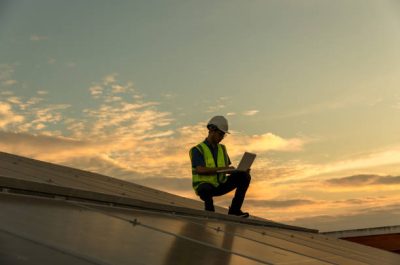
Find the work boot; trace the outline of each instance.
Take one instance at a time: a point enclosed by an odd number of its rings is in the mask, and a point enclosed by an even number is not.
[[[233,210],[230,208],[228,212],[228,215],[234,215],[240,217],[247,218],[249,217],[249,213],[247,212],[243,212],[240,210]]]

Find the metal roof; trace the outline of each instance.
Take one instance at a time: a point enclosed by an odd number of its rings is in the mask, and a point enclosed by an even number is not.
[[[219,213],[208,213],[198,209],[202,207],[202,203],[108,177],[88,172],[38,161],[0,152],[0,264],[161,264],[191,264],[195,265],[208,264],[353,264],[400,264],[400,256],[392,253],[364,246],[319,234],[314,230],[291,226],[261,219],[244,219]]]
[[[338,238],[349,237],[370,236],[375,235],[396,234],[400,234],[400,226],[386,226],[382,227],[374,227],[370,228],[354,229],[349,230],[333,231],[325,232],[322,234],[333,236]]]

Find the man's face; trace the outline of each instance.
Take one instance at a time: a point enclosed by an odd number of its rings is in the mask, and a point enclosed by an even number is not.
[[[215,143],[220,143],[223,139],[225,137],[225,133],[217,129],[216,129],[212,131],[210,131],[210,132],[213,139]]]

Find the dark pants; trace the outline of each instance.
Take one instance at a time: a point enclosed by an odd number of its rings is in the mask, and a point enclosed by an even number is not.
[[[205,203],[205,211],[215,211],[213,201],[213,197],[222,195],[226,194],[235,189],[236,189],[234,197],[231,204],[230,210],[234,211],[238,211],[241,209],[245,196],[247,190],[250,183],[251,177],[249,173],[243,172],[236,172],[228,176],[228,180],[216,187],[208,183],[204,183],[199,186],[197,192],[200,197]]]

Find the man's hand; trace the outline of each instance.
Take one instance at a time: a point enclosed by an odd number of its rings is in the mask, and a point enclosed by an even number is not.
[[[232,166],[226,167],[224,167],[210,168],[202,166],[197,166],[196,169],[197,174],[204,175],[212,175],[217,174],[217,171],[225,169],[234,169],[236,168]]]

